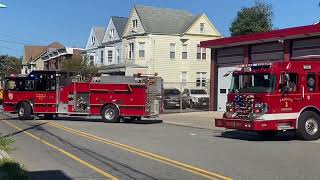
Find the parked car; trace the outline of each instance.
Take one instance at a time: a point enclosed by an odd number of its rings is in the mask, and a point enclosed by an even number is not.
[[[184,89],[182,96],[184,100],[190,108],[197,108],[195,107],[204,108],[208,108],[209,106],[209,96],[205,89]]]
[[[181,93],[179,89],[173,88],[169,88],[171,89],[164,89],[164,107],[165,109],[172,108],[180,108],[181,104],[181,100],[182,100],[181,95]],[[186,104],[185,101],[182,101],[182,106],[183,110],[184,109],[186,108]]]

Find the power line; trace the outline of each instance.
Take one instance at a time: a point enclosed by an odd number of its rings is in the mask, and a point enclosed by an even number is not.
[[[22,42],[25,42],[25,44],[30,44],[28,43],[33,44],[41,44],[39,42],[31,41],[27,40],[29,41],[17,38],[13,35],[5,34],[0,33],[0,36],[6,38],[8,38]]]
[[[28,45],[22,42],[19,42],[15,41],[7,40],[0,39],[0,42],[10,43],[15,44],[26,45]]]

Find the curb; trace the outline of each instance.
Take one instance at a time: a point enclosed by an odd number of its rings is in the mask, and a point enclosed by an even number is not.
[[[10,159],[10,157],[6,151],[2,150],[0,150],[0,159]]]
[[[188,125],[182,123],[178,123],[170,122],[163,121],[164,124],[166,124],[178,126],[191,128],[202,129],[207,130],[211,130],[217,133],[220,133],[225,131],[221,129],[210,128],[204,127],[200,127]]]

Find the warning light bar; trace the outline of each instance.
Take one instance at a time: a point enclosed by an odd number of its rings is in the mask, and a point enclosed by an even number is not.
[[[269,63],[255,63],[251,64],[245,64],[239,65],[236,67],[242,68],[251,67],[266,66],[270,66],[273,64]]]

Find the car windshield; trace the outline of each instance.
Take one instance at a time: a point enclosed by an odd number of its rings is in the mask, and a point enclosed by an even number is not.
[[[275,87],[276,79],[275,75],[270,74],[266,73],[261,73],[253,74],[247,73],[249,74],[234,74],[232,78],[232,82],[230,92],[237,93],[246,93],[244,92],[253,93],[269,93],[274,91]]]
[[[206,94],[208,93],[204,90],[202,89],[198,89],[196,90],[191,90],[191,94]]]
[[[164,90],[164,93],[167,97],[167,95],[180,95],[180,91],[176,89],[166,89],[168,90]]]

